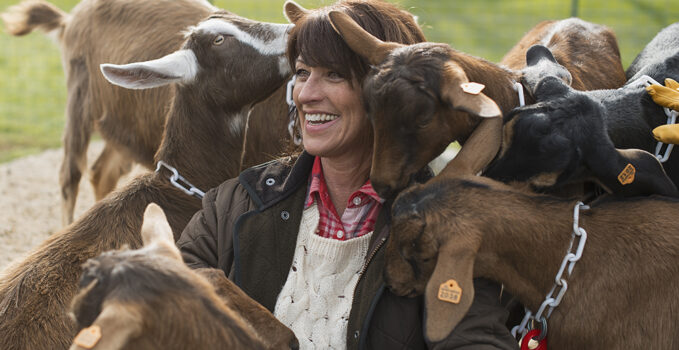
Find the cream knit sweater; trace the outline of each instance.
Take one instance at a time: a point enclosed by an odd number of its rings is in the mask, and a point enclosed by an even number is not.
[[[299,341],[301,349],[346,349],[346,335],[349,315],[355,287],[366,256],[372,232],[346,241],[341,241],[330,238],[324,238],[315,234],[319,219],[318,207],[314,204],[303,212],[292,265],[286,282],[277,299],[274,314],[279,320],[293,330]]]

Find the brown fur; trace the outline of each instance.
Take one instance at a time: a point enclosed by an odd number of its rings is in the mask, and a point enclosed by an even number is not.
[[[179,48],[184,39],[184,31],[204,18],[213,10],[206,2],[190,0],[170,1],[166,0],[126,1],[83,0],[68,14],[42,0],[29,0],[10,8],[2,17],[11,35],[23,35],[37,28],[47,32],[54,31],[59,39],[67,82],[67,118],[64,134],[64,158],[59,175],[62,197],[62,221],[65,225],[73,221],[73,212],[78,190],[78,184],[87,164],[86,151],[93,131],[98,131],[106,143],[104,149],[92,166],[90,179],[94,188],[96,200],[100,200],[115,188],[119,177],[130,171],[133,162],[141,164],[150,169],[154,167],[154,156],[160,145],[170,101],[174,92],[171,86],[142,90],[129,90],[112,85],[103,78],[98,65],[110,62],[124,63],[149,60],[161,57]],[[254,109],[250,118],[256,123],[251,129],[258,130],[263,125],[280,133],[284,126],[285,105],[283,92],[278,98],[265,108]],[[262,141],[262,134],[257,133],[250,138],[254,142],[246,145],[247,151],[264,152],[272,157],[278,155],[285,145],[271,140]],[[259,156],[243,156],[247,166],[254,165]]]
[[[141,232],[145,246],[138,250],[111,251],[89,260],[83,267],[81,289],[72,302],[72,313],[80,327],[95,325],[100,327],[102,336],[92,349],[214,349],[218,348],[241,349],[284,349],[297,348],[298,344],[293,332],[281,323],[268,311],[249,297],[225,277],[221,270],[214,274],[209,268],[196,273],[184,264],[179,251],[174,244],[171,229],[160,207],[151,203],[146,210]],[[70,349],[84,349],[75,342]],[[211,283],[219,285],[219,295]],[[256,318],[242,311],[255,312]],[[210,281],[202,275],[211,276]]]
[[[486,61],[457,51],[444,44],[429,43],[406,46],[380,42],[337,14],[331,14],[334,26],[352,49],[369,60],[377,67],[368,77],[364,86],[364,95],[375,130],[374,150],[376,150],[371,171],[371,183],[382,197],[392,197],[412,180],[413,175],[443,151],[455,139],[464,145],[461,150],[442,172],[443,176],[478,173],[493,159],[500,146],[502,124],[499,118],[478,118],[478,113],[456,104],[457,99],[446,99],[445,91],[468,81],[485,84],[484,94],[495,102],[503,115],[518,105],[518,98],[511,82],[520,80],[519,69],[525,67],[525,52],[534,42],[545,39],[552,25],[559,24],[542,23],[515,47],[504,62],[508,65],[506,69]],[[614,88],[621,86],[625,81],[617,45],[609,30],[603,32],[601,41],[594,41],[565,25],[563,30],[553,35],[547,45],[554,47],[553,54],[573,75],[574,84],[583,88],[598,88],[601,84]],[[588,61],[581,68],[582,51],[598,56],[607,56],[613,64],[598,65],[603,59]],[[444,73],[450,63],[460,68],[461,72],[452,78]],[[594,71],[603,74],[595,79],[585,78]],[[520,54],[522,62],[516,59]]]
[[[576,202],[522,191],[483,177],[466,177],[453,179],[438,178],[425,185],[418,185],[403,192],[394,205],[394,217],[391,241],[386,260],[386,278],[394,293],[412,295],[425,294],[427,313],[426,332],[431,341],[438,339],[452,329],[468,310],[473,294],[472,277],[484,277],[499,282],[533,312],[537,310],[554,283],[554,278],[568,249],[573,227],[573,209]],[[588,234],[582,257],[576,264],[572,276],[564,275],[568,283],[568,289],[561,303],[550,317],[547,337],[549,349],[608,349],[675,348],[679,342],[679,335],[674,331],[679,325],[676,291],[679,286],[679,222],[671,219],[679,215],[679,202],[662,196],[632,199],[601,201],[580,212],[579,224]],[[436,298],[440,284],[454,278],[462,287],[462,300],[459,305],[441,301]]]
[[[622,86],[626,81],[616,37],[612,30],[604,26],[573,18],[559,21],[543,21],[531,29],[503,58],[500,63],[513,69],[519,69],[526,66],[526,51],[535,44],[542,44],[550,49],[559,63],[568,69],[573,76],[572,87],[578,90],[591,90],[616,88]],[[558,25],[563,26],[550,37],[550,32]]]
[[[140,246],[139,229],[141,225],[143,210],[149,202],[158,203],[166,213],[176,239],[193,214],[202,207],[199,199],[185,194],[168,183],[169,172],[164,170],[157,173],[141,176],[124,188],[98,202],[76,222],[56,233],[24,259],[9,267],[0,281],[0,343],[4,349],[65,349],[75,334],[75,326],[66,315],[67,306],[76,291],[81,264],[104,251],[119,248],[125,244],[133,248]],[[245,120],[251,105],[265,98],[283,83],[284,77],[270,72],[278,72],[278,59],[267,59],[253,66],[254,58],[248,56],[246,64],[258,68],[239,77],[241,97],[225,94],[227,88],[218,86],[222,74],[233,74],[229,69],[245,70],[239,67],[212,66],[214,70],[204,69],[197,78],[198,83],[178,86],[169,109],[163,140],[156,157],[177,168],[182,176],[201,189],[206,190],[238,174],[243,143],[243,130],[233,133],[233,120]],[[199,48],[206,40],[195,33],[188,40],[186,46]],[[286,135],[277,130],[268,136],[268,140],[277,140]],[[278,93],[269,98],[283,98]],[[222,13],[220,17],[236,16]],[[269,158],[263,155],[260,162]]]

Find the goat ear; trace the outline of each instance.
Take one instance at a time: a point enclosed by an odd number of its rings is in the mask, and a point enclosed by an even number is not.
[[[145,89],[163,86],[168,84],[177,82],[182,83],[189,83],[193,81],[199,68],[195,55],[192,50],[180,50],[155,60],[120,65],[110,64],[101,64],[100,69],[106,79],[113,84],[130,89]]]
[[[474,83],[470,83],[463,69],[458,65],[450,61],[445,63],[444,72],[444,76],[442,90],[442,99],[449,104],[455,109],[462,110],[476,116],[487,118],[492,117],[501,117],[502,113],[496,103],[491,99],[481,92],[483,85]],[[477,91],[471,91],[477,87]],[[466,86],[470,86],[469,90]]]
[[[297,24],[300,19],[307,15],[309,11],[294,1],[292,0],[287,0],[284,4],[284,14],[288,21],[293,24]]]
[[[598,181],[607,191],[620,196],[632,196],[657,194],[675,197],[679,196],[677,188],[667,175],[662,165],[656,157],[648,152],[637,149],[614,149],[611,143],[611,147],[597,147],[597,152],[588,152],[584,154],[586,164]]]
[[[405,46],[397,43],[382,41],[366,31],[355,22],[351,17],[344,13],[337,11],[331,11],[329,14],[330,21],[334,29],[343,39],[346,43],[353,51],[367,60],[373,65],[380,65],[394,49]]]
[[[144,246],[148,246],[152,244],[158,244],[158,253],[177,259],[181,261],[181,255],[174,242],[172,230],[161,207],[154,203],[150,203],[145,210],[141,232]]]
[[[552,53],[548,48],[542,45],[532,45],[526,53],[526,61],[528,66],[532,66],[537,64],[541,59],[546,59],[554,63],[558,63],[557,62]]]
[[[475,251],[457,241],[447,243],[440,248],[438,255],[437,263],[425,290],[425,337],[431,342],[438,342],[447,337],[466,314],[472,303],[475,294],[473,286],[473,268],[475,256]],[[455,282],[460,290],[457,302],[449,292],[451,281]]]
[[[474,115],[485,117],[473,130],[456,156],[446,166],[441,172],[446,176],[475,175],[482,171],[495,157],[500,148],[502,139],[502,124],[501,111],[495,102],[482,93],[474,94],[464,92],[460,85],[469,82],[463,69],[449,61],[445,70],[444,86],[442,88],[442,98],[456,109],[460,109],[469,112]]]
[[[74,340],[70,350],[90,349],[99,350],[113,350],[122,349],[126,347],[129,341],[141,335],[143,321],[141,317],[141,313],[135,311],[132,305],[124,305],[116,301],[106,302],[98,317],[90,327],[82,329]]]

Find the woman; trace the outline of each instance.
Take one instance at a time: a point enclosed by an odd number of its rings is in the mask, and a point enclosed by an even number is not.
[[[287,16],[296,24],[290,35],[287,54],[296,76],[293,94],[302,133],[304,150],[295,161],[277,160],[246,170],[239,176],[208,192],[203,201],[204,209],[195,215],[184,231],[178,243],[187,264],[192,267],[219,267],[248,294],[266,307],[294,331],[303,348],[361,348],[382,349],[403,348],[414,349],[427,348],[422,331],[423,299],[398,297],[385,288],[382,273],[384,262],[384,243],[388,237],[389,205],[379,198],[370,185],[369,174],[372,156],[372,129],[361,100],[361,84],[370,66],[349,49],[331,27],[327,14],[331,10],[343,11],[379,39],[409,44],[424,41],[424,35],[409,14],[386,2],[353,0],[340,2],[322,9],[307,11],[290,4],[286,5]],[[498,305],[499,286],[485,281],[475,284],[477,300],[468,315],[444,343],[428,345],[437,348],[453,348],[473,344],[484,345],[488,348],[515,348],[516,344],[504,325],[507,312]]]

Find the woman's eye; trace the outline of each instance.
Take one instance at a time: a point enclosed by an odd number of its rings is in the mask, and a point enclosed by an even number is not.
[[[300,80],[305,80],[308,78],[309,74],[309,73],[307,70],[303,69],[297,69],[296,73],[296,79]]]
[[[344,78],[341,74],[336,72],[330,71],[329,73],[328,71],[328,76],[330,79],[337,80],[343,80]]]
[[[225,39],[223,35],[217,35],[213,41],[213,44],[218,46],[224,43]]]

